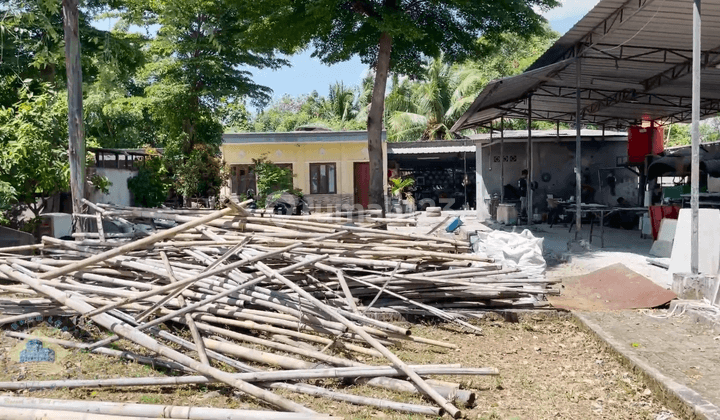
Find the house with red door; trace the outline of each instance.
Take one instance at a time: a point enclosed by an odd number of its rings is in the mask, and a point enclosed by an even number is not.
[[[252,170],[254,161],[263,157],[279,166],[293,169],[293,186],[301,191],[310,208],[316,211],[334,211],[338,209],[349,209],[359,205],[367,208],[369,201],[369,186],[370,182],[367,131],[295,131],[293,132],[231,133],[224,134],[221,148],[224,159],[230,170],[230,180],[224,194],[242,196],[250,190],[256,192],[256,175]],[[387,174],[387,160],[386,135],[383,131],[383,167],[384,185],[388,185]]]

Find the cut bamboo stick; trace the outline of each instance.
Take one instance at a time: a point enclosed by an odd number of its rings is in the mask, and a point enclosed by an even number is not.
[[[81,269],[97,263],[100,263],[112,257],[124,254],[130,251],[149,246],[164,239],[172,237],[176,234],[193,228],[221,217],[227,215],[235,213],[236,209],[230,207],[212,213],[203,217],[198,218],[171,229],[161,231],[155,234],[127,244],[90,257],[78,262],[73,263],[57,269],[53,271],[44,273],[39,277],[42,279],[49,279]],[[241,204],[241,206],[250,202],[250,201]]]
[[[326,415],[311,414],[283,413],[253,410],[235,410],[218,408],[163,405],[117,403],[86,400],[69,400],[0,396],[0,402],[1,412],[9,408],[19,408],[73,412],[77,416],[86,413],[97,417],[86,417],[90,419],[101,419],[105,416],[111,416],[112,420],[121,418],[126,419],[133,416],[139,416],[143,418],[161,418],[207,420],[225,419],[230,420],[262,420],[329,419]],[[57,417],[41,417],[54,419]]]
[[[143,334],[112,317],[106,314],[100,314],[92,317],[93,321],[123,337],[197,371],[211,376],[221,381],[233,386],[246,393],[284,410],[303,413],[313,413],[311,410],[279,396],[242,381],[234,379],[230,374],[200,363],[176,351],[161,345],[148,336]],[[82,314],[86,314],[95,309],[90,305],[75,298],[66,295],[58,290],[43,284],[38,280],[20,273],[5,265],[1,265],[0,271],[29,286],[38,292],[58,301]]]
[[[402,361],[374,338],[366,332],[340,315],[334,310],[315,298],[298,286],[260,262],[256,265],[269,276],[275,277],[287,286],[295,291],[306,299],[312,302],[320,309],[331,317],[335,319],[360,336],[392,362],[394,366],[403,371],[409,378],[414,383],[430,398],[435,401],[438,405],[450,415],[455,418],[459,418],[462,413],[431,387],[418,375]]]

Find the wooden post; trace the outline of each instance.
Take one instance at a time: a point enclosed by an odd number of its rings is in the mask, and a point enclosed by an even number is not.
[[[82,99],[82,74],[80,60],[79,17],[78,0],[62,0],[63,12],[65,47],[68,96],[68,152],[70,168],[70,183],[74,214],[82,214],[82,200],[85,195],[85,150]],[[85,223],[82,219],[77,219],[77,230],[82,231]]]

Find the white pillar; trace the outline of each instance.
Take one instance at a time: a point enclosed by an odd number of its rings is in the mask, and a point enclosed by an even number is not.
[[[477,216],[478,220],[485,220],[490,218],[490,214],[485,201],[486,191],[487,191],[483,177],[483,148],[481,143],[477,141],[476,146],[476,198]]]
[[[692,274],[699,274],[699,268],[699,163],[699,156],[700,134],[699,126],[700,114],[701,84],[701,0],[695,0],[693,4],[693,45],[692,58],[693,66],[692,71],[691,130],[692,141],[691,148],[691,261],[690,265]]]

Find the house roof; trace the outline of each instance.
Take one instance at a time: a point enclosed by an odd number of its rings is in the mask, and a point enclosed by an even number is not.
[[[272,132],[250,133],[229,133],[223,134],[223,144],[272,143],[306,143],[329,142],[367,142],[368,138],[367,131],[294,131],[292,132]],[[382,140],[386,141],[386,132],[382,131]]]
[[[476,146],[474,145],[466,145],[462,146],[454,145],[440,146],[398,147],[394,145],[388,145],[388,155],[394,155],[424,154],[447,153],[454,153],[469,152],[474,153],[476,150]]]
[[[533,142],[562,141],[575,141],[576,135],[576,130],[565,129],[563,130],[532,130]],[[583,141],[627,141],[627,132],[607,131],[599,130],[583,129],[581,135]],[[500,142],[501,134],[495,131],[492,136],[488,133],[472,134],[467,137],[481,144],[495,143]],[[527,142],[528,134],[527,130],[504,130],[503,137],[505,141],[515,142],[519,141],[523,142]]]
[[[500,117],[527,118],[530,96],[532,118],[538,120],[574,122],[576,114],[577,69],[581,74],[579,83],[581,94],[580,108],[583,122],[619,128],[637,124],[645,118],[663,123],[686,122],[691,118],[692,18],[693,2],[681,0],[600,0],[596,6],[522,74],[490,82],[478,96],[467,112],[453,125],[453,131],[483,126]],[[717,23],[720,13],[720,0],[705,0],[702,4],[702,82],[701,117],[715,116],[720,108],[720,27]]]

